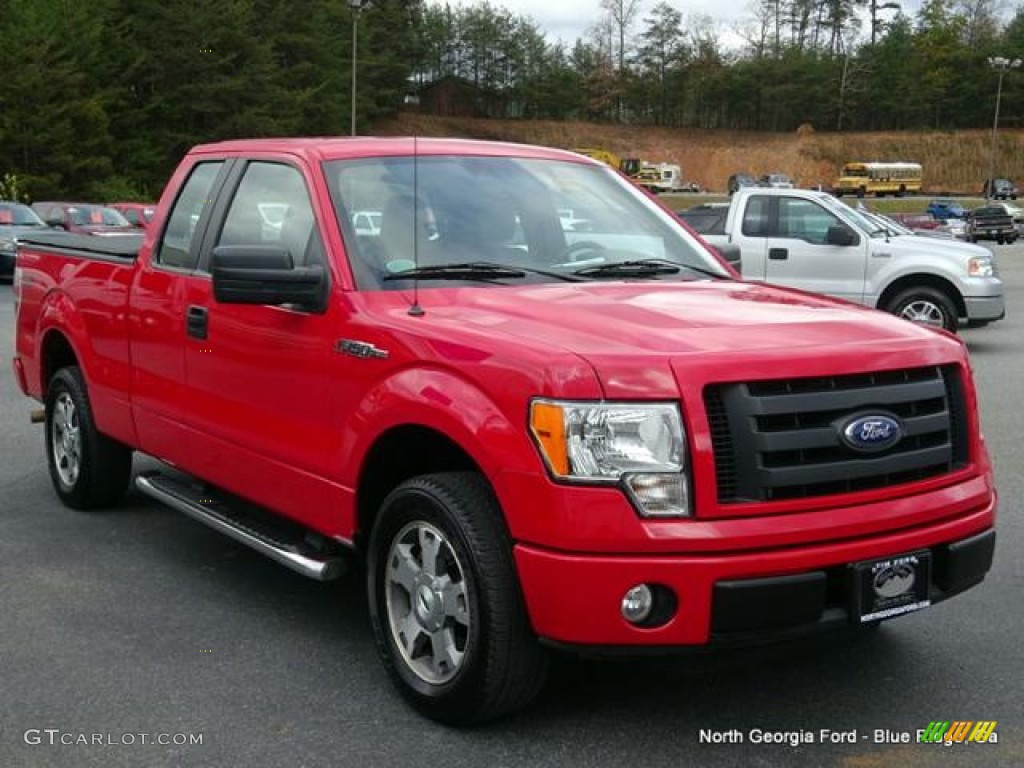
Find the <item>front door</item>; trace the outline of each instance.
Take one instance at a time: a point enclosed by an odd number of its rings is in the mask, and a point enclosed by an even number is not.
[[[204,279],[190,282],[184,308],[190,329],[185,351],[186,385],[191,406],[188,416],[193,447],[204,478],[239,495],[255,499],[279,512],[323,530],[324,517],[335,497],[328,478],[338,472],[331,464],[337,454],[330,380],[338,305],[332,300],[324,313],[314,313],[288,306],[226,304],[215,301],[208,274]],[[217,232],[206,239],[212,245],[272,245],[285,247],[291,254],[294,266],[324,264],[323,242],[303,176],[296,166],[276,162],[248,161]]]
[[[826,242],[830,227],[851,228],[833,213],[815,201],[797,197],[779,197],[774,230],[766,243],[766,267],[765,280],[770,283],[833,296],[863,304],[868,244],[865,236],[857,233],[853,245],[836,245]]]

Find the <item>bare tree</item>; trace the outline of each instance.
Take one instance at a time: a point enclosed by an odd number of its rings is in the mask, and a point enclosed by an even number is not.
[[[640,0],[601,0],[601,6],[607,13],[618,36],[618,48],[617,52],[618,68],[618,76],[621,82],[625,83],[626,38],[627,32],[635,20],[640,10]],[[622,101],[620,97],[618,101],[618,118],[621,123],[623,119]]]

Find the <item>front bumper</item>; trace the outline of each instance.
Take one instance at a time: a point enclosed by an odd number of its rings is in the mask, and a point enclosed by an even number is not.
[[[964,300],[967,319],[971,321],[984,321],[988,322],[1003,319],[1005,315],[1005,305],[1003,295],[987,297],[977,297],[965,296]]]
[[[991,566],[994,541],[993,522],[996,503],[994,496],[989,504],[966,515],[926,527],[855,540],[746,553],[673,556],[622,556],[569,554],[520,544],[515,547],[515,556],[530,618],[539,637],[550,643],[593,651],[714,645],[767,639],[853,622],[850,564],[928,549],[933,562],[928,598],[935,604],[980,582]],[[676,594],[679,609],[671,620],[655,629],[634,626],[621,617],[620,606],[625,591],[640,583],[663,585]]]

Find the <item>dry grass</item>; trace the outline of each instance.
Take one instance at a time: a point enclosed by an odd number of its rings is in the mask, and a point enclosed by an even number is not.
[[[861,160],[920,162],[924,167],[926,194],[978,193],[991,168],[992,131],[841,133],[818,133],[805,127],[790,134],[675,129],[545,121],[506,121],[460,118],[441,118],[405,112],[374,131],[380,135],[449,136],[514,141],[558,147],[601,147],[625,157],[639,157],[647,161],[678,163],[685,177],[706,189],[724,190],[729,175],[738,172],[761,173],[782,172],[791,175],[799,186],[830,185],[843,162]],[[1024,130],[1000,130],[995,175],[1024,180]]]

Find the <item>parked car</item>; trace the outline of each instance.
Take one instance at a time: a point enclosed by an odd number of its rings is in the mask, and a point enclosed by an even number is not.
[[[967,210],[957,201],[946,199],[933,199],[926,208],[927,213],[937,220],[944,220],[952,218],[957,218],[964,219],[967,215]]]
[[[132,225],[138,228],[146,229],[149,225],[155,213],[156,208],[154,204],[150,203],[126,202],[120,202],[116,203],[112,203],[108,206],[114,209],[121,213]]]
[[[19,236],[31,233],[50,230],[40,218],[29,206],[16,202],[0,201],[0,278],[5,279],[12,277],[14,268],[17,245]]]
[[[759,186],[768,188],[789,189],[795,188],[792,179],[788,175],[780,173],[770,173],[761,176],[758,182]]]
[[[727,191],[730,196],[741,188],[746,187],[757,186],[757,180],[753,175],[745,173],[738,173],[730,176],[727,183]]]
[[[966,220],[968,240],[973,243],[982,240],[994,240],[999,244],[1015,242],[1018,236],[1017,226],[1012,217],[1001,205],[982,206],[970,212]]]
[[[703,203],[681,210],[677,210],[676,214],[681,220],[690,225],[693,230],[702,234],[725,234],[725,221],[729,208],[728,204],[720,203]]]
[[[1018,191],[1012,180],[1004,178],[996,178],[994,179],[986,179],[983,185],[983,196],[987,199],[1003,200],[1012,199],[1017,199]]]
[[[891,233],[890,226],[868,221],[862,212],[849,207],[833,196],[818,191],[752,188],[739,191],[732,197],[725,221],[724,234],[699,233],[710,245],[727,244],[741,248],[743,278],[829,295],[881,309],[908,320],[954,332],[963,320],[974,326],[997,321],[1005,316],[1004,288],[990,250],[980,245]]]
[[[935,230],[940,226],[940,222],[935,218],[927,214],[893,213],[888,216],[899,223],[906,228],[914,231],[925,230]]]
[[[138,230],[118,211],[110,207],[85,203],[63,202],[38,202],[32,204],[32,208],[50,226],[57,227],[73,233],[105,236],[114,235],[137,234]]]

